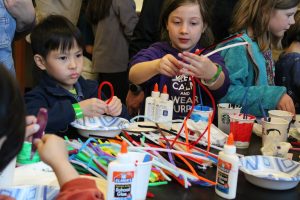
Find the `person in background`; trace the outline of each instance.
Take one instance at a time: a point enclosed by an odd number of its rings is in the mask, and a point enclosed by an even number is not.
[[[0,73],[2,77],[0,80],[0,87],[2,94],[0,98],[0,122],[1,120],[0,129],[1,129],[0,136],[0,154],[1,158],[0,163],[0,173],[18,153],[21,149],[25,136],[27,137],[35,133],[40,128],[36,123],[36,118],[32,116],[25,118],[25,109],[23,99],[18,87],[15,79],[10,72],[8,72],[4,65],[0,64]],[[61,190],[56,199],[101,199],[105,200],[103,194],[97,189],[95,181],[84,178],[80,178],[78,173],[68,161],[68,155],[64,140],[54,135],[44,135],[41,139],[37,139],[33,142],[37,147],[40,157],[44,162],[52,167],[57,177]],[[0,195],[0,199],[12,199],[9,197],[4,195]]]
[[[236,5],[234,13],[233,22],[232,26],[230,30],[232,34],[237,33],[242,33],[242,36],[221,44],[220,47],[241,42],[248,42],[248,46],[240,46],[224,50],[220,53],[224,58],[227,67],[229,72],[230,80],[230,87],[226,95],[221,100],[221,102],[236,104],[245,106],[243,111],[261,118],[264,114],[265,110],[276,109],[284,110],[295,113],[295,109],[294,104],[291,98],[286,92],[285,87],[274,85],[274,74],[275,70],[272,56],[271,47],[277,45],[285,32],[291,25],[295,23],[294,18],[299,0],[239,0]]]
[[[229,81],[228,74],[223,61],[222,57],[217,54],[207,57],[199,56],[193,53],[197,50],[210,45],[213,41],[213,37],[209,27],[210,23],[208,1],[204,0],[165,0],[163,7],[161,18],[161,23],[162,42],[155,43],[146,49],[142,50],[133,57],[130,64],[129,78],[131,82],[138,84],[142,84],[146,97],[150,95],[155,83],[158,83],[160,91],[162,91],[162,87],[166,84],[168,88],[168,92],[171,100],[174,101],[173,118],[176,119],[185,117],[191,106],[192,102],[192,86],[191,76],[202,80],[202,81],[212,93],[216,100],[217,100],[225,95],[229,86]],[[200,90],[204,105],[211,105],[207,94]],[[200,103],[200,94],[199,91],[195,99],[196,104]],[[208,51],[204,51],[205,55]]]
[[[165,0],[143,0],[142,8],[137,25],[135,27],[132,38],[130,42],[129,49],[129,57],[131,58],[137,53],[141,50],[147,48],[152,44],[160,40],[159,21],[160,14],[162,5]],[[139,114],[141,105],[144,99],[144,94],[143,90],[141,86],[136,84],[130,83],[128,92],[126,98],[126,104],[129,114],[133,117]]]
[[[25,101],[28,115],[36,115],[41,107],[48,109],[48,123],[46,129],[46,133],[54,133],[63,136],[66,132],[70,137],[73,133],[69,129],[69,124],[77,118],[88,117],[95,117],[105,114],[113,116],[120,116],[128,119],[128,115],[125,106],[123,106],[119,98],[114,95],[109,103],[104,94],[101,94],[101,101],[98,97],[98,85],[97,81],[87,80],[80,76],[83,66],[83,54],[82,52],[84,47],[80,31],[65,17],[58,15],[50,15],[38,24],[33,30],[31,34],[31,45],[35,63],[43,72],[39,85],[29,92],[25,94]]]
[[[99,73],[99,81],[110,81],[114,87],[116,95],[125,103],[126,96],[128,89],[128,69],[129,55],[128,51],[129,47],[129,41],[133,33],[134,28],[138,20],[135,8],[135,2],[132,0],[89,0],[87,7],[87,17],[93,26],[94,34],[94,44],[92,58],[92,64],[93,72]],[[108,92],[105,87],[104,93],[107,94]]]
[[[37,21],[39,22],[49,15],[62,15],[66,17],[68,19],[75,25],[77,24],[79,16],[82,3],[83,0],[35,0],[36,7],[34,8],[36,9]]]
[[[276,64],[275,77],[275,84],[281,86],[285,86],[287,89],[287,94],[292,98],[295,105],[296,113],[300,115],[300,56],[300,12],[298,11],[295,15],[295,24],[293,24],[285,34],[284,39],[283,37],[282,43],[284,50]]]
[[[0,14],[1,18],[0,29],[0,63],[3,63],[11,73],[15,75],[15,71],[13,58],[12,53],[12,45],[13,39],[24,35],[32,29],[35,24],[35,11],[33,5],[32,0],[0,0]]]
[[[212,11],[212,25],[211,27],[215,38],[215,42],[217,42],[222,41],[222,40],[230,35],[228,29],[230,28],[232,19],[232,15],[233,9],[238,0],[212,0],[214,1],[214,5]]]

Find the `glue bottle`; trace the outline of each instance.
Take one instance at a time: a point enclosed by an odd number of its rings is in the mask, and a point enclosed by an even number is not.
[[[127,152],[127,143],[123,140],[120,153],[117,155],[116,160],[113,161],[109,163],[108,167],[107,180],[107,199],[110,200],[122,200],[120,199],[134,200],[132,192],[134,191],[135,173],[135,168],[134,164],[131,160],[130,156]]]
[[[167,91],[167,87],[165,84],[163,87],[163,91],[160,96],[160,98],[156,101],[155,112],[155,121],[161,123],[165,123],[169,125],[172,125],[173,113],[173,101],[169,100],[169,95]]]
[[[239,159],[237,155],[236,154],[236,148],[234,144],[234,140],[233,135],[231,132],[228,137],[227,144],[224,145],[224,150],[220,152],[219,152],[217,168],[216,181],[216,185],[215,190],[218,195],[224,198],[229,199],[234,199],[236,196],[236,192],[238,176],[239,164]]]
[[[147,97],[145,103],[145,116],[150,120],[155,121],[155,106],[156,102],[158,99],[160,95],[160,93],[158,89],[158,84],[156,83],[154,87],[154,89],[151,94],[151,96]]]

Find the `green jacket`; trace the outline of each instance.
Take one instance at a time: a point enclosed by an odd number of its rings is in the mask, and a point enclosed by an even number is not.
[[[273,109],[276,109],[278,103],[282,95],[286,93],[285,87],[277,86],[270,86],[267,80],[266,61],[256,42],[251,39],[245,32],[242,37],[231,40],[218,46],[220,47],[235,43],[247,41],[249,46],[239,46],[223,50],[221,52],[229,72],[230,86],[227,93],[220,101],[225,103],[237,104],[241,105],[246,103],[243,109],[243,111],[261,118],[263,114],[260,108],[260,101],[262,106],[265,111]]]

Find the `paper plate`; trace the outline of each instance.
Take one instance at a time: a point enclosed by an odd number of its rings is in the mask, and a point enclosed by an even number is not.
[[[300,163],[290,160],[278,157],[264,156],[256,155],[258,156],[247,156],[240,159],[241,166],[240,170],[244,172],[246,179],[253,184],[263,188],[275,190],[283,190],[290,189],[296,187],[300,180]]]
[[[129,121],[123,118],[103,115],[99,117],[92,117],[90,118],[86,117],[82,119],[78,119],[71,123],[72,126],[78,129],[79,134],[85,137],[101,136],[104,137],[114,137],[120,133],[122,129],[126,129],[129,125]]]

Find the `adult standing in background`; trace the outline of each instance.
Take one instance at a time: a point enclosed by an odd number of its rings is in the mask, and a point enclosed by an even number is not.
[[[130,42],[130,57],[134,56],[137,53],[141,50],[147,48],[152,44],[160,40],[159,21],[160,13],[162,5],[164,1],[165,0],[144,0],[143,3],[141,12],[139,18],[139,20],[134,30],[133,36],[131,41]]]
[[[38,22],[42,19],[51,14],[63,15],[64,16],[70,20],[74,25],[76,25],[79,17],[82,0],[35,0],[37,17]]]
[[[114,87],[115,93],[124,103],[128,89],[128,73],[127,71],[128,67],[129,55],[128,51],[129,47],[129,41],[133,33],[134,28],[137,23],[138,19],[135,8],[135,2],[132,0],[89,0],[87,8],[87,17],[92,24],[95,38],[92,59],[93,71],[99,73],[99,82],[107,81],[111,82]],[[108,95],[110,91],[105,88],[104,93]]]
[[[33,5],[32,0],[0,0],[0,19],[1,17],[0,24],[0,63],[4,64],[11,73],[15,75],[14,61],[12,55],[12,43],[15,36],[17,37],[21,35],[30,30],[34,26],[35,22],[35,11]]]

